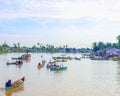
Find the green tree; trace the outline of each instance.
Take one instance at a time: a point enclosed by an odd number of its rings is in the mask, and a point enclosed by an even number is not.
[[[4,52],[4,49],[1,45],[0,48],[0,54]]]
[[[105,44],[103,42],[99,42],[98,45],[99,50],[101,50],[105,49]]]
[[[14,48],[17,48],[17,44],[15,43],[13,44]]]
[[[20,48],[20,43],[18,41],[17,46],[18,44],[18,48]]]
[[[9,48],[10,47],[5,41],[2,46],[4,48]]]
[[[37,46],[40,47],[40,43],[38,41]]]
[[[93,48],[93,52],[97,52],[99,50],[98,46],[96,42],[95,42],[92,44]]]
[[[120,35],[117,36],[118,44],[118,48],[120,48]]]
[[[41,51],[44,52],[46,52],[46,48],[43,44],[41,47]]]
[[[120,43],[120,35],[117,36],[118,43]]]
[[[113,43],[112,46],[116,48],[119,46],[117,46],[118,44],[117,43]]]
[[[36,45],[33,45],[32,50],[33,48],[33,52],[37,52],[37,48]]]

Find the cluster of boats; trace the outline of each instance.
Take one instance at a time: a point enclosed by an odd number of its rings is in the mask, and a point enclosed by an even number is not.
[[[37,67],[39,68],[37,69],[42,69],[40,68],[44,67],[45,63],[46,65],[46,66],[49,70],[50,68],[50,71],[60,71],[67,70],[67,68],[65,65],[64,67],[62,63],[59,62],[66,62],[67,59],[63,58],[65,59],[57,59],[53,62],[50,61],[49,63],[48,61],[47,65],[45,60],[42,60],[40,64],[39,62]],[[11,93],[18,90],[22,89],[24,86],[25,77],[21,77],[23,78],[20,78],[16,80],[13,82],[10,80],[7,81],[5,85],[5,89],[7,94]],[[16,57],[13,58],[12,56],[12,60],[16,60],[13,62],[8,62],[5,64],[9,65],[13,64],[16,65],[23,64],[23,60],[30,58],[31,56],[27,54],[22,55],[21,57],[15,58]]]
[[[47,66],[46,64],[46,68],[51,70],[52,71],[60,71],[68,69],[66,68],[68,67],[64,67],[62,63],[51,62],[48,62]],[[41,64],[40,62],[39,64],[38,62],[38,67],[37,65],[38,69],[42,69],[40,68],[44,67],[45,63],[42,63],[45,62],[43,59]]]
[[[44,60],[41,61],[41,63],[38,63],[38,69],[41,69],[46,64],[46,67],[48,69],[50,69],[50,71],[63,71],[69,69],[67,67],[63,65],[64,64],[60,62],[67,62],[67,60],[73,60],[71,59],[80,60],[82,59],[80,58],[75,57],[73,58],[69,56],[68,57],[64,56],[60,56],[58,57],[53,57],[51,58],[55,61],[49,61],[47,64],[46,63],[46,61]],[[6,83],[6,88],[5,86],[6,92],[6,93],[10,93],[14,91],[19,90],[22,88],[23,88],[24,83],[25,79],[25,77],[21,77],[23,78],[18,78],[20,79],[13,81],[15,82],[11,82],[11,80],[8,80]],[[28,54],[23,54],[22,56],[15,58],[17,57],[12,57],[12,60],[16,60],[12,62],[9,62],[9,61],[5,64],[9,65],[13,65],[11,64],[18,65],[23,64],[23,60],[27,60],[30,59],[31,55],[27,53]],[[42,55],[41,58],[43,57]]]
[[[8,60],[6,64],[9,65],[19,65],[23,64],[23,60],[29,60],[31,56],[30,54],[23,54],[22,56],[18,57],[11,57],[13,58],[11,59],[16,61],[11,61],[10,63]]]
[[[21,77],[23,78],[20,78],[16,80],[13,82],[10,80],[7,81],[5,85],[5,89],[7,94],[9,94],[13,92],[24,88],[24,85],[25,77]],[[57,63],[53,62],[51,63],[52,62],[48,63],[46,67],[50,69],[52,71],[60,71],[67,70],[67,67],[64,67],[62,63]],[[42,60],[42,63],[38,63],[38,67],[39,69],[43,67],[45,65],[46,61],[44,60]]]
[[[6,94],[10,94],[15,91],[17,91],[24,88],[24,85],[25,77],[22,77],[12,82],[11,80],[8,80],[5,85]],[[23,61],[26,60],[30,59],[31,55],[27,53],[28,54],[24,54],[19,57],[12,57],[12,60],[14,60],[10,62],[8,61],[5,63],[8,65],[19,65],[23,64]]]
[[[61,56],[53,57],[52,56],[53,61],[49,61],[46,67],[50,69],[52,71],[58,71],[67,70],[67,67],[65,66],[63,66],[63,64],[59,62],[67,62],[67,60],[74,60],[72,59],[77,60],[81,60],[81,58],[79,57],[73,57],[62,55]]]
[[[81,58],[79,57],[73,57],[67,56],[69,57],[65,56],[59,56],[57,57],[52,57],[53,61],[50,61],[46,64],[46,62],[45,60],[42,60],[40,64],[39,62],[37,68],[40,69],[45,66],[45,63],[46,65],[47,70],[48,69],[51,71],[63,71],[68,69],[68,67],[64,66],[63,63],[60,62],[67,62],[67,60],[73,60],[71,59],[77,60],[81,60]],[[21,77],[23,78],[20,78],[16,80],[13,82],[10,80],[7,81],[6,84],[5,88],[6,92],[6,93],[10,93],[14,91],[22,89],[24,86],[25,77]],[[11,64],[18,65],[23,64],[23,60],[27,60],[30,59],[31,55],[29,54],[25,54],[21,56],[16,58],[17,57],[12,57],[12,60],[17,60],[13,62],[8,62],[5,64],[9,65],[13,65]],[[102,58],[98,57],[100,58],[98,58],[93,57],[89,59],[94,60],[102,60]],[[43,57],[42,55],[41,58]]]
[[[17,60],[15,59],[22,60],[26,60],[30,59],[31,55],[29,54],[24,54],[19,57],[12,57],[13,60]]]
[[[38,67],[39,70],[40,68],[41,70],[42,66],[43,68],[46,62],[45,60],[42,60],[42,63],[39,62],[37,67]]]

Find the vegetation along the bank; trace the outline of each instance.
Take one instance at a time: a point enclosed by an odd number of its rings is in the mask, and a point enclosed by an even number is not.
[[[63,53],[63,52],[70,53],[85,53],[96,52],[100,50],[102,50],[106,48],[112,47],[116,48],[120,48],[120,35],[118,35],[117,38],[118,42],[116,43],[108,43],[110,42],[105,43],[101,41],[97,42],[93,42],[92,44],[92,48],[71,48],[67,46],[69,45],[67,45],[56,47],[52,45],[46,44],[48,45],[45,45],[38,43],[37,44],[32,46],[33,47],[20,46],[20,43],[14,43],[13,46],[8,45],[5,41],[1,46],[0,44],[0,54],[5,53],[14,52],[18,52],[22,53],[27,52],[37,52],[35,53],[39,52],[44,53],[42,52],[49,53],[54,53],[58,52]]]

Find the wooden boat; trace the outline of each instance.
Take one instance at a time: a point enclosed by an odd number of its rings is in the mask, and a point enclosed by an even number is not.
[[[13,60],[21,60],[23,58],[19,57],[12,57]]]
[[[21,61],[16,61],[14,62],[8,62],[5,64],[10,65],[19,65],[24,63]]]
[[[79,57],[75,57],[75,60],[81,60],[81,58]]]
[[[65,59],[56,59],[56,62],[67,62],[67,60]]]
[[[65,56],[61,55],[63,56],[53,57],[52,57],[54,60],[59,59],[63,59],[72,60],[73,58],[69,56]]]
[[[50,61],[47,63],[51,64],[55,64],[57,62],[55,61]]]
[[[49,69],[52,71],[60,71],[67,70],[67,67],[53,67]]]
[[[31,54],[23,54],[20,58],[23,60],[27,60],[31,58]]]
[[[21,77],[23,78],[20,78],[12,83],[11,84],[11,80],[8,80],[8,82],[6,82],[6,88],[5,86],[6,93],[10,93],[14,91],[16,91],[22,88],[23,88],[24,84],[23,86],[25,79],[25,77]]]

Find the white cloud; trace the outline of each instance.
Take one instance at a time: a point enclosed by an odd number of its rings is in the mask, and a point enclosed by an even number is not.
[[[60,45],[68,44],[72,46],[84,46],[90,44],[95,41],[95,42],[99,41],[114,42],[116,41],[116,36],[119,35],[119,31],[120,31],[119,27],[120,23],[120,1],[118,0],[112,1],[114,0],[61,0],[12,0],[12,3],[11,0],[0,0],[0,19],[2,26],[5,18],[9,25],[13,19],[13,25],[11,23],[10,30],[12,26],[13,31],[17,31],[16,33],[20,35],[15,35],[9,34],[4,36],[0,34],[0,36],[1,40],[5,40],[3,39],[8,38],[10,39],[6,39],[9,42],[17,41],[21,40],[21,42],[25,42],[30,44],[30,42],[36,42],[40,41],[46,43],[54,43]],[[28,22],[30,20],[31,23],[35,22],[36,26],[26,27],[28,28],[21,26],[22,24],[16,27],[15,22],[20,19],[18,18],[27,18]],[[21,29],[27,35],[30,31],[32,35],[33,36],[29,35],[26,37],[20,34]],[[12,19],[11,21],[7,21],[6,19]],[[8,27],[9,28],[10,27],[4,24],[5,26],[4,28]],[[12,38],[15,37],[14,40],[13,40],[9,38]],[[8,31],[10,34],[9,30]]]
[[[10,18],[15,17],[13,18],[25,17],[39,17],[58,18],[71,19],[75,19],[87,16],[87,17],[104,18],[112,20],[120,20],[120,1],[118,0],[115,1],[111,0],[84,0],[86,1],[80,0],[82,1],[76,0],[57,0],[19,0],[11,2],[9,1],[11,0],[6,0],[4,1],[3,1],[5,5],[0,11],[0,12],[2,15],[0,17],[3,18]]]

